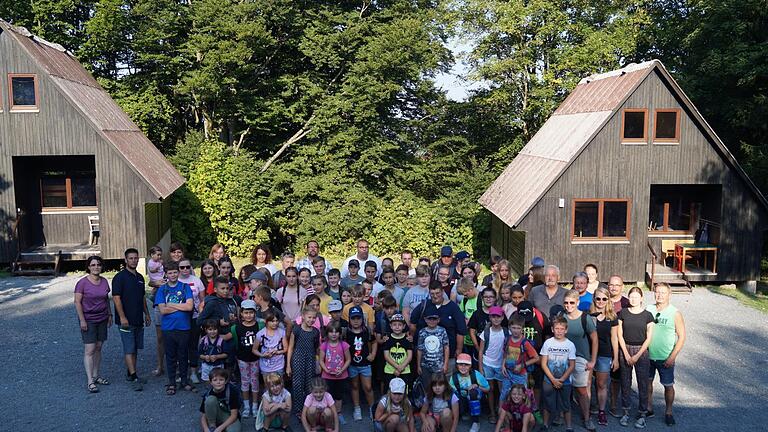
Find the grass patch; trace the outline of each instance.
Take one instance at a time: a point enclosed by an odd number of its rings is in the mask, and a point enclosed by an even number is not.
[[[768,314],[768,284],[762,281],[758,283],[757,292],[754,296],[739,289],[731,289],[711,286],[706,287],[712,292],[733,298],[748,306],[758,310],[764,313]]]

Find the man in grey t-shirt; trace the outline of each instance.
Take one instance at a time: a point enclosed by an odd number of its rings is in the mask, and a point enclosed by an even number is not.
[[[568,290],[558,285],[560,278],[560,271],[558,267],[554,265],[547,265],[545,271],[545,284],[536,286],[532,288],[528,298],[534,305],[534,307],[548,315],[551,308],[555,305],[563,306],[563,301],[565,294]]]

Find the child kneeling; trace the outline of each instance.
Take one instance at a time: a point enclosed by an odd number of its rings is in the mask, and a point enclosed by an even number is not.
[[[497,432],[530,432],[534,430],[536,426],[536,420],[533,415],[533,410],[524,385],[520,384],[513,384],[506,400],[501,403],[499,420],[495,430]],[[504,426],[508,420],[509,426],[505,428]]]
[[[301,415],[301,419],[305,432],[313,432],[319,429],[328,432],[339,432],[338,418],[338,414],[335,408],[334,400],[330,393],[328,393],[325,382],[322,378],[317,377],[312,379],[311,384],[312,393],[306,396],[306,397]]]
[[[200,407],[201,417],[200,423],[203,432],[221,432],[225,431],[230,432],[240,432],[241,428],[240,415],[243,403],[242,397],[239,388],[229,383],[229,372],[222,368],[216,367],[209,374],[211,387],[203,396],[203,400]]]
[[[263,393],[258,411],[254,414],[255,420],[255,428],[257,432],[261,431],[265,432],[272,428],[280,428],[285,431],[289,425],[289,417],[292,406],[291,394],[284,387],[282,376],[277,373],[268,373],[264,379],[267,390]]]
[[[464,353],[457,356],[456,363],[456,368],[459,370],[451,376],[450,385],[459,398],[461,411],[471,416],[472,424],[470,432],[479,432],[480,403],[483,394],[490,392],[490,386],[486,378],[476,370],[472,370],[472,359],[469,354]]]
[[[422,425],[422,432],[434,432],[438,430],[442,430],[442,432],[456,432],[459,419],[459,400],[455,393],[449,387],[446,376],[442,373],[436,373],[432,377],[427,394],[424,399],[421,411]]]
[[[377,432],[415,432],[414,420],[411,406],[408,400],[405,396],[406,384],[404,380],[400,378],[393,378],[389,384],[389,390],[388,394],[382,397],[376,407],[374,418],[374,427]]]

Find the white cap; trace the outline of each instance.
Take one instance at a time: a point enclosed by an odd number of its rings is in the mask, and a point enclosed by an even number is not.
[[[392,393],[404,394],[405,393],[406,385],[403,379],[396,377],[391,380],[389,386],[391,394]]]

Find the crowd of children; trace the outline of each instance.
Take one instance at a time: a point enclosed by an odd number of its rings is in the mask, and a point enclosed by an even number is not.
[[[591,292],[583,319],[577,307],[586,299],[577,289],[565,292],[563,303],[546,312],[535,307],[529,297],[538,265],[522,284],[510,279],[508,263],[496,257],[491,263],[493,272],[483,283],[478,282],[479,264],[469,262],[468,254],[444,249],[436,266],[423,257],[414,272],[409,263],[395,267],[392,260],[373,257],[362,262],[357,255],[348,260],[345,276],[319,255],[301,260],[312,267],[295,268],[293,254],[283,254],[281,270],[272,265],[269,248],[261,244],[254,253],[254,265],[245,266],[238,275],[220,245],[216,245],[192,284],[179,281],[180,262],[191,282],[189,259],[162,262],[162,250],[152,247],[148,266],[158,337],[166,361],[157,368],[167,373],[166,394],[175,395],[178,382],[185,390],[197,392],[194,383],[207,382],[200,409],[202,431],[238,431],[243,418],[253,417],[257,430],[288,429],[293,415],[306,431],[337,431],[349,422],[342,414],[342,403],[350,392],[354,422],[370,416],[378,432],[413,432],[417,423],[423,432],[456,432],[461,417],[471,419],[470,432],[479,432],[483,410],[497,431],[531,431],[539,424],[545,429],[562,418],[568,431],[573,429],[571,407],[575,397],[587,430],[595,430],[590,418],[590,385],[585,386],[586,398],[579,397],[575,384],[596,374],[600,414],[605,412],[608,374],[617,370],[619,355],[629,371],[621,372],[622,405],[628,413],[627,397],[632,368],[648,373],[640,358],[650,345],[653,317],[641,307],[642,291],[631,291],[626,313],[618,317],[613,308],[604,309],[604,303],[611,295],[607,287],[596,287],[595,300],[603,303],[593,305]],[[445,306],[459,309],[461,325],[447,326],[444,320],[456,318]],[[617,321],[624,323],[623,331],[635,339],[617,342]],[[585,346],[578,350],[568,326],[580,326],[577,343]],[[587,364],[590,351],[602,361]],[[651,406],[641,401],[640,415]],[[189,372],[188,364],[200,364]]]

